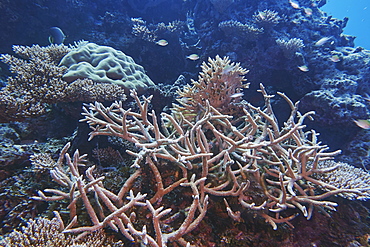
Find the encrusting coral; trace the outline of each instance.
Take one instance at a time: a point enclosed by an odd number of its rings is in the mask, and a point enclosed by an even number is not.
[[[22,58],[7,54],[0,55],[0,60],[5,63],[10,65],[10,70],[15,76],[8,78],[6,86],[1,89],[0,94],[0,122],[15,121],[23,120],[24,118],[38,116],[44,114],[47,110],[50,104],[61,102],[117,100],[124,100],[126,96],[123,89],[119,86],[114,84],[101,83],[95,82],[85,78],[78,80],[68,82],[62,79],[68,68],[58,65],[59,61],[72,50],[64,45],[55,45],[53,44],[46,47],[41,47],[37,44],[30,47],[24,46],[13,46],[14,52]]]
[[[230,103],[229,97],[242,90],[245,71],[236,64],[230,64],[228,58],[217,57],[202,65],[203,71],[200,75],[198,82],[193,81],[194,90],[203,89],[196,93],[202,93],[204,100],[188,99],[193,96],[191,86],[186,87],[180,96],[180,100],[183,104],[174,108],[171,114],[161,113],[160,117],[153,111],[148,110],[151,98],[143,97],[141,101],[134,90],[130,93],[139,108],[138,112],[124,109],[119,101],[105,108],[101,103],[90,104],[84,110],[84,120],[91,126],[90,140],[95,136],[103,135],[119,137],[133,143],[139,148],[138,152],[126,151],[135,158],[133,166],[136,170],[126,181],[119,191],[112,191],[104,187],[104,176],[94,176],[94,166],[87,168],[82,176],[79,169],[86,159],[85,155],[80,156],[77,150],[72,158],[67,154],[68,144],[64,148],[57,163],[51,174],[56,182],[68,190],[46,189],[33,199],[49,201],[69,199],[70,222],[64,232],[83,233],[100,229],[107,226],[121,232],[127,239],[151,246],[166,246],[168,242],[176,242],[183,246],[192,246],[186,236],[201,222],[207,212],[208,203],[215,197],[221,197],[225,204],[225,211],[234,221],[242,221],[244,210],[253,210],[262,217],[276,230],[279,223],[291,225],[290,221],[300,212],[309,220],[315,207],[335,210],[336,203],[325,199],[333,195],[351,195],[351,198],[368,198],[370,187],[361,185],[348,187],[320,180],[320,176],[334,172],[340,165],[334,162],[328,163],[339,151],[328,152],[328,147],[320,143],[314,130],[304,132],[304,120],[311,117],[313,112],[301,114],[294,103],[282,93],[278,93],[290,106],[291,114],[280,128],[269,100],[275,96],[268,94],[262,84],[259,89],[266,103],[262,109],[247,103],[240,104],[239,111],[234,117],[223,113],[223,104],[213,106],[225,98]],[[222,96],[213,93],[212,83],[226,83],[219,78],[228,73],[235,86],[231,91],[225,90],[218,91]],[[79,203],[81,200],[91,221],[90,225],[78,225]],[[185,107],[185,102],[194,102],[189,108]],[[173,191],[179,199],[173,200]],[[62,166],[65,158],[68,167]]]

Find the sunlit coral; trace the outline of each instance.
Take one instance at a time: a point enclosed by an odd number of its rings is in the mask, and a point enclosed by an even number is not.
[[[227,57],[222,58],[216,55],[215,59],[209,58],[208,63],[203,62],[201,66],[202,71],[200,73],[197,81],[192,80],[192,85],[186,85],[183,89],[178,91],[179,98],[178,100],[179,104],[174,105],[175,111],[179,111],[188,119],[192,119],[195,115],[200,116],[200,113],[205,111],[207,102],[212,106],[222,113],[232,115],[235,107],[239,107],[235,104],[241,101],[242,95],[242,91],[244,88],[248,88],[249,83],[245,83],[246,80],[244,76],[248,73],[248,70],[242,68],[239,63],[230,62],[232,61]]]

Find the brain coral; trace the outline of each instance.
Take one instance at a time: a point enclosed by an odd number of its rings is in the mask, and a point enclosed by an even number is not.
[[[68,67],[67,72],[63,75],[63,79],[68,82],[71,82],[78,79],[88,78],[96,82],[105,83],[111,83],[116,84],[122,87],[126,90],[135,89],[139,92],[151,85],[154,85],[153,81],[146,75],[143,67],[135,63],[133,59],[122,52],[114,49],[114,48],[106,46],[101,46],[94,43],[80,42],[75,49],[71,51],[61,60],[60,64]]]

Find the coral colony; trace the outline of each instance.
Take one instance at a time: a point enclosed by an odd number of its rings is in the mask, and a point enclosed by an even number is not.
[[[356,171],[356,176],[360,177],[354,184],[349,182],[355,171],[340,163],[336,163],[331,160],[339,151],[328,152],[328,147],[320,143],[314,130],[305,132],[304,120],[314,112],[300,113],[296,105],[284,94],[278,93],[290,107],[291,113],[281,128],[278,124],[270,102],[274,95],[269,95],[261,83],[260,91],[265,100],[264,108],[255,107],[233,96],[247,86],[244,77],[247,71],[225,57],[217,57],[203,64],[199,79],[178,92],[179,98],[170,113],[158,113],[148,110],[152,97],[139,97],[134,89],[130,93],[137,105],[138,111],[122,108],[122,102],[118,101],[107,107],[98,102],[85,105],[82,122],[87,122],[92,130],[90,139],[101,135],[118,137],[130,142],[138,148],[138,152],[126,151],[135,158],[132,166],[135,170],[116,192],[104,186],[104,176],[96,176],[95,166],[89,166],[81,171],[80,167],[86,167],[86,155],[80,155],[77,149],[72,157],[67,153],[71,143],[65,145],[57,161],[40,156],[33,156],[32,163],[36,166],[49,166],[51,176],[61,189],[45,189],[32,198],[51,202],[68,200],[69,220],[63,221],[59,212],[55,210],[56,220],[53,224],[58,224],[63,233],[78,233],[80,238],[87,234],[108,227],[120,232],[129,240],[152,246],[165,246],[172,241],[185,246],[191,245],[184,237],[198,226],[207,213],[210,200],[220,197],[224,202],[227,214],[235,221],[242,221],[240,210],[253,210],[275,229],[282,223],[290,224],[298,211],[309,220],[315,208],[324,208],[335,210],[337,203],[326,199],[334,194],[354,199],[369,198],[370,175],[363,171]],[[171,193],[181,193],[187,199],[178,204],[171,202]],[[91,222],[87,225],[80,225],[79,216],[85,210]],[[143,190],[144,184],[150,185],[150,190]]]
[[[351,124],[362,131],[358,142],[367,142],[369,123],[367,116],[368,93],[365,79],[356,81],[358,75],[370,75],[365,70],[370,55],[360,49],[334,48],[350,44],[353,40],[340,33],[345,24],[319,13],[320,1],[286,1],[275,6],[276,10],[266,8],[270,1],[261,1],[260,5],[248,8],[248,19],[245,12],[225,12],[243,1],[209,0],[200,2],[180,20],[152,23],[140,17],[126,17],[132,40],[146,44],[136,58],[110,46],[80,40],[69,46],[63,44],[68,37],[59,27],[53,27],[49,45],[13,46],[14,55],[2,54],[0,59],[11,71],[0,91],[0,135],[3,139],[0,157],[1,173],[0,214],[2,221],[0,246],[112,246],[155,246],[366,246],[370,232],[367,220],[369,212],[364,205],[370,197],[370,178],[365,157],[370,149],[351,142],[346,151],[357,150],[338,161],[341,152],[322,142],[317,131],[309,125],[317,114],[322,129],[329,124]],[[175,60],[181,57],[182,67],[198,67],[201,72],[185,72],[171,85],[153,82],[146,70],[134,61],[147,62],[150,54],[176,49]],[[259,83],[259,77],[269,73],[294,83],[292,96],[275,88],[290,88],[286,86]],[[130,9],[145,16],[148,11],[173,1],[161,0],[144,2],[127,0]],[[321,24],[326,33],[303,31],[310,39],[296,31],[300,25],[310,25],[312,17]],[[212,11],[217,21],[198,24],[196,17],[204,11]],[[221,42],[207,41],[213,29],[226,40]],[[115,15],[107,12],[94,24],[99,27]],[[357,167],[351,165],[351,155],[367,153],[358,158]],[[157,70],[163,69],[160,55],[153,57]],[[68,1],[76,8],[84,6],[83,1]],[[334,245],[335,231],[342,237]],[[359,61],[359,69],[352,67],[353,61]],[[180,1],[186,6],[194,1]],[[168,74],[177,72],[168,67]],[[61,134],[71,126],[67,135]],[[38,135],[40,139],[26,139]],[[288,34],[292,29],[297,35]]]

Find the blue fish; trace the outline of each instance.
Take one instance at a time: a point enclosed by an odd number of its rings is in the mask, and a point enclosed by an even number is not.
[[[52,44],[62,44],[66,37],[63,32],[59,27],[51,27],[50,30],[49,42]]]

